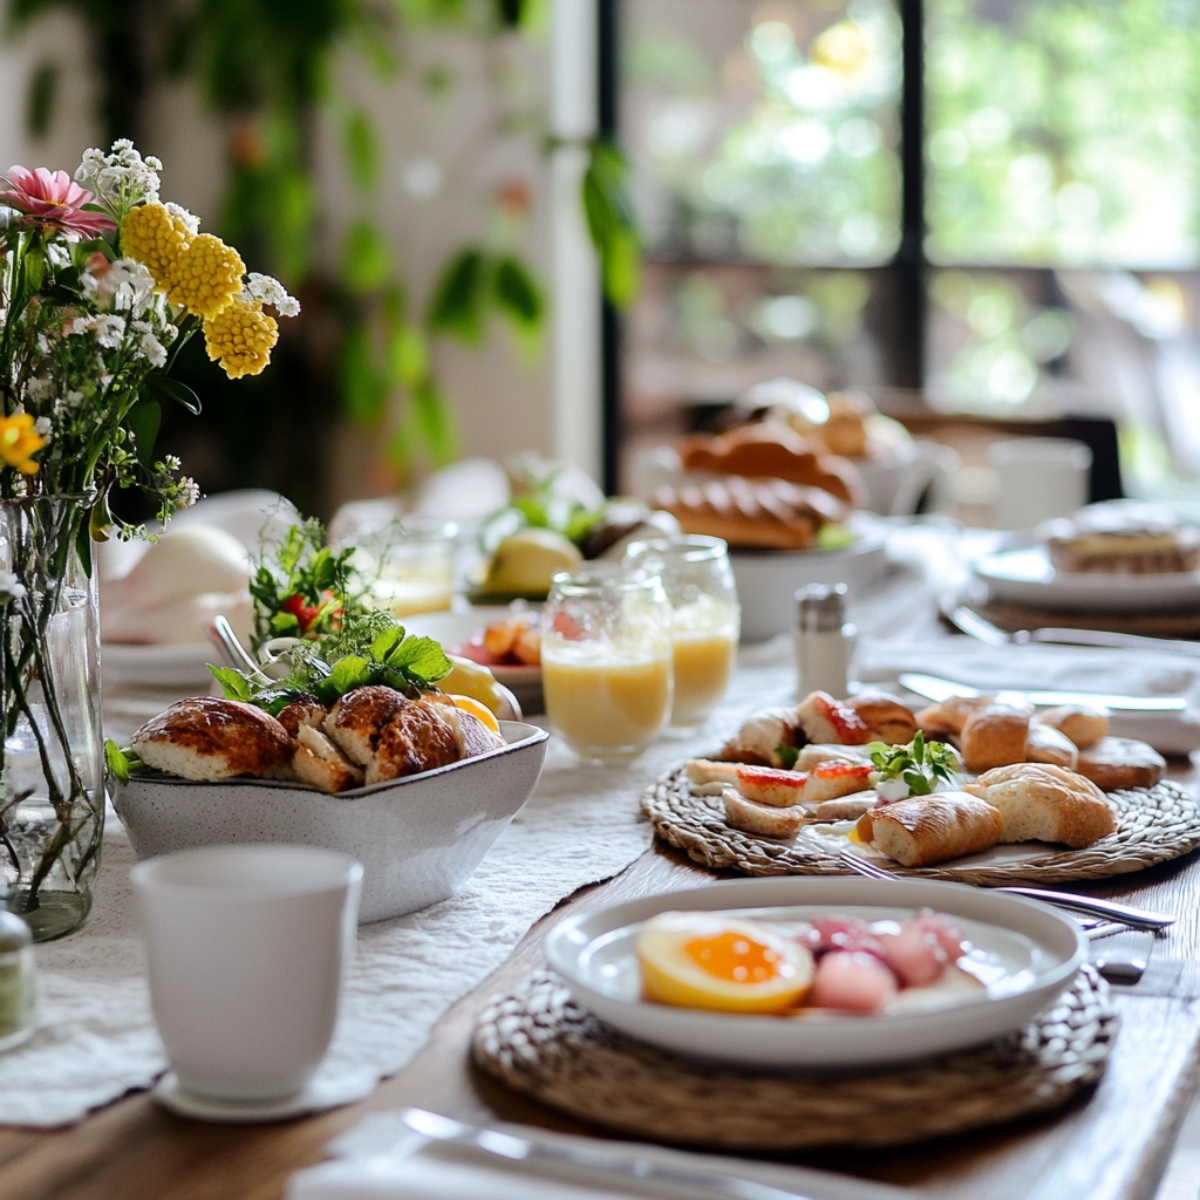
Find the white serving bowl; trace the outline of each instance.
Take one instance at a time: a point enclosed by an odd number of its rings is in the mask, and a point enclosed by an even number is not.
[[[133,775],[127,785],[117,784],[113,801],[139,859],[197,847],[223,844],[282,843],[317,846],[354,856],[365,868],[359,921],[366,923],[409,913],[449,897],[471,875],[493,843],[536,788],[546,754],[547,731],[521,722],[500,722],[505,747],[422,774],[332,795],[289,782],[248,778],[211,782]]]
[[[887,570],[886,527],[868,514],[858,513],[849,522],[857,535],[855,542],[840,549],[796,551],[774,550],[731,550],[729,554],[742,612],[742,640],[748,642],[762,641],[794,629],[796,622],[796,591],[809,584],[846,583],[850,597],[882,575]]]
[[[1039,902],[966,885],[937,881],[880,881],[851,877],[789,877],[722,882],[648,897],[566,919],[552,930],[545,945],[548,961],[564,978],[577,1001],[623,1032],[661,1047],[703,1059],[759,1067],[858,1068],[919,1058],[979,1045],[1025,1026],[1070,985],[1087,955],[1084,933],[1074,920]],[[857,913],[868,920],[903,917],[924,906],[951,916],[974,944],[997,955],[1008,973],[1001,985],[948,1007],[925,1011],[866,1016],[822,1013],[804,1017],[749,1016],[671,1007],[642,999],[634,946],[640,924],[662,911],[737,911],[764,919],[808,920],[817,915]]]

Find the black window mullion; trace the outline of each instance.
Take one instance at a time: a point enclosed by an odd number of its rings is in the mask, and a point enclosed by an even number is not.
[[[620,445],[622,440],[621,381],[621,323],[617,308],[602,294],[601,329],[601,423],[603,488],[608,495],[616,494],[619,484]],[[619,0],[597,0],[598,32],[598,132],[600,137],[616,143],[618,133],[620,72],[619,53]]]
[[[919,389],[924,386],[927,320],[925,239],[924,72],[924,27],[923,0],[898,0],[903,30],[901,116],[902,221],[901,244],[894,263],[897,280],[896,336],[891,347],[891,372],[896,386]]]

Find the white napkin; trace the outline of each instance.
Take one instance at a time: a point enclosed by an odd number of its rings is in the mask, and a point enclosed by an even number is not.
[[[1060,690],[1140,696],[1183,695],[1189,700],[1186,711],[1158,713],[1113,712],[1111,731],[1115,736],[1143,739],[1165,754],[1186,754],[1200,748],[1200,659],[1185,659],[1165,653],[1037,645],[1008,645],[995,648],[967,638],[926,636],[918,640],[863,638],[858,645],[855,674],[863,682],[894,682],[901,672],[921,672],[986,690]]]
[[[646,1183],[621,1174],[607,1178],[564,1165],[525,1167],[493,1160],[453,1143],[429,1142],[404,1127],[397,1112],[370,1113],[361,1123],[328,1146],[335,1159],[291,1176],[284,1200],[568,1200],[645,1200],[649,1197],[686,1196],[689,1190]],[[497,1126],[504,1131],[546,1145],[577,1146],[644,1159],[664,1167],[756,1181],[816,1200],[920,1200],[923,1193],[812,1169],[688,1153],[648,1145],[578,1138],[515,1126]]]

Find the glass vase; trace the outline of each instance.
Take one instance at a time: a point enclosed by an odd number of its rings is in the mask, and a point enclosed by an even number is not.
[[[91,887],[98,870],[105,804],[99,663],[99,626],[96,584],[81,562],[76,548],[92,502],[86,496],[52,496],[0,500],[0,709],[4,734],[0,747],[0,874],[7,907],[25,920],[37,942],[68,934],[82,923],[91,907]]]

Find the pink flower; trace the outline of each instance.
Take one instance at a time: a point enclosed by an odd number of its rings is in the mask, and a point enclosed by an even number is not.
[[[9,184],[9,190],[0,190],[0,202],[25,215],[19,226],[24,229],[45,228],[93,239],[104,231],[116,228],[115,220],[100,212],[82,211],[84,205],[93,202],[94,196],[74,182],[66,171],[51,172],[42,166],[31,172],[21,166],[13,166],[3,181]]]

